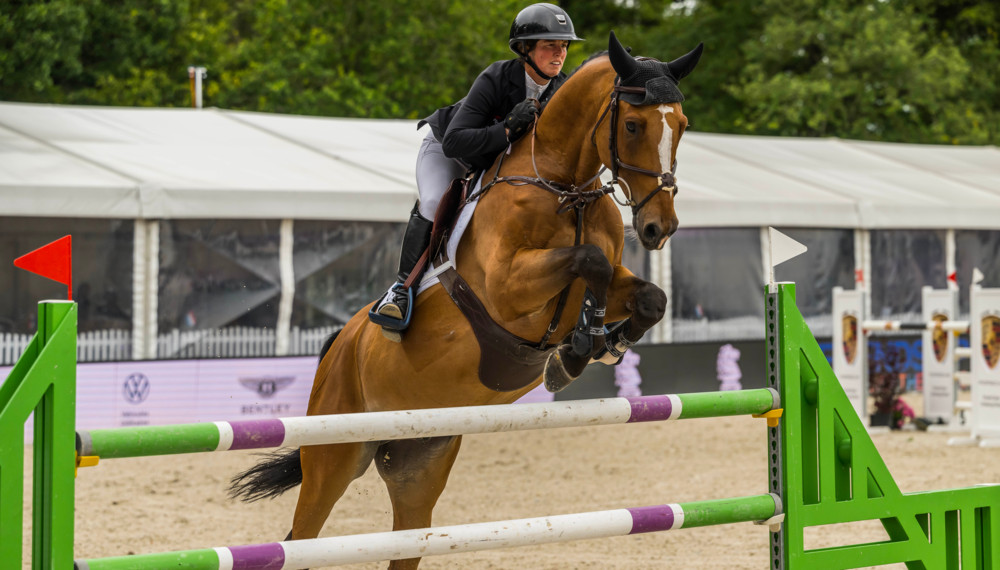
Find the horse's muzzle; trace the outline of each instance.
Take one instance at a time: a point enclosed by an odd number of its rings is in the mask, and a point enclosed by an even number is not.
[[[644,222],[639,221],[637,216],[633,221],[633,225],[637,230],[638,237],[644,248],[651,250],[656,250],[661,249],[669,237],[675,233],[679,224],[678,220],[676,216],[672,216],[668,223],[664,225],[661,220],[652,220]]]

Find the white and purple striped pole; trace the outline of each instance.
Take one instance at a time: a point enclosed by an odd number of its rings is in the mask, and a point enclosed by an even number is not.
[[[770,519],[782,513],[781,501],[777,495],[765,494],[738,498],[722,499],[494,522],[241,546],[76,561],[74,570],[145,570],[155,568],[183,568],[191,570],[288,570],[420,557],[645,533]]]
[[[77,432],[78,455],[117,458],[234,450],[361,442],[581,426],[728,416],[763,413],[780,407],[778,393],[769,388],[751,390],[716,392],[507,405],[476,406],[315,416],[274,419],[132,427]]]

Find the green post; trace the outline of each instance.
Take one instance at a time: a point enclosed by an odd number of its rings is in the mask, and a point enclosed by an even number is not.
[[[778,441],[771,440],[771,457],[782,465],[771,485],[779,485],[786,516],[782,530],[772,538],[771,569],[806,568],[813,570],[854,568],[903,563],[909,569],[931,570],[961,567],[965,570],[1000,569],[1000,486],[995,485],[939,491],[904,494],[899,489],[795,304],[795,285],[781,284],[768,293],[766,300],[768,372],[776,382],[784,408]],[[806,549],[804,538],[807,527],[880,520],[889,540]]]
[[[0,558],[5,564],[23,560],[22,544],[23,537],[24,425],[34,410],[34,435],[32,569],[37,570],[72,568],[74,509],[76,355],[76,304],[68,301],[46,301],[38,304],[38,331],[0,388],[0,480],[0,535]]]

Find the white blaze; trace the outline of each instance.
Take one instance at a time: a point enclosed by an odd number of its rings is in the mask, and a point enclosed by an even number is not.
[[[669,125],[666,118],[668,113],[673,113],[673,108],[667,105],[660,105],[659,110],[662,114],[662,120],[663,128],[661,141],[659,142],[658,149],[660,157],[661,167],[660,172],[669,172],[671,168],[672,144],[672,130]]]

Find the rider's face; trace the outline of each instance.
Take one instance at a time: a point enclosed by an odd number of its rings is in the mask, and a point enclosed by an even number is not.
[[[561,70],[566,58],[569,42],[565,40],[547,40],[543,39],[537,41],[534,48],[528,54],[543,73],[549,76],[556,76]],[[537,78],[532,74],[536,81],[542,78]],[[529,74],[533,71],[529,69]]]

